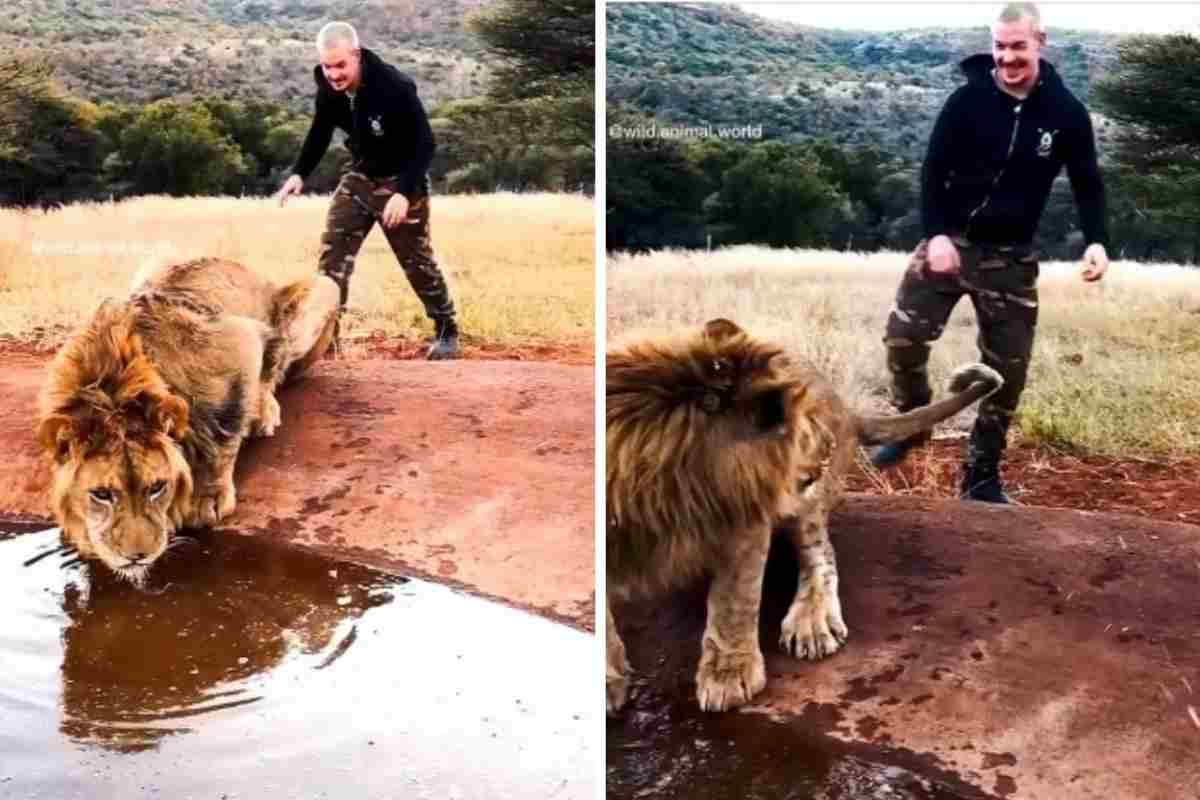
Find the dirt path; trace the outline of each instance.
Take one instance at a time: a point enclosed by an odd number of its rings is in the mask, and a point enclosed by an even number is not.
[[[788,547],[774,549],[768,571],[762,634],[769,685],[747,714],[701,715],[695,709],[693,678],[705,608],[699,592],[681,594],[646,611],[629,609],[621,624],[638,677],[633,707],[609,727],[609,798],[634,797],[650,786],[662,787],[656,797],[732,797],[783,797],[809,775],[846,760],[921,778],[904,797],[1164,800],[1194,795],[1200,776],[1200,645],[1193,621],[1200,615],[1200,528],[1131,517],[1052,509],[1010,508],[916,498],[855,496],[830,520],[841,572],[841,597],[851,636],[845,650],[820,663],[799,662],[779,653],[774,643],[795,582],[795,563]],[[670,753],[650,775],[643,765],[666,747]],[[718,789],[736,769],[741,789]],[[758,750],[790,756],[774,759],[754,758]]]
[[[377,359],[321,361],[312,377],[280,394],[284,422],[274,438],[249,442],[238,461],[239,508],[224,526],[236,531],[280,538],[360,562],[447,583],[590,630],[594,612],[594,381],[592,367],[553,363],[467,360],[439,363]],[[45,516],[46,473],[32,435],[36,395],[44,374],[45,354],[8,352],[0,376],[0,515]]]

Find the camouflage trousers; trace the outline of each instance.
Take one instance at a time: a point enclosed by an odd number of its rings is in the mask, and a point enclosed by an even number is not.
[[[411,199],[408,216],[416,222],[403,221],[391,228],[382,226],[381,215],[388,200],[397,192],[394,181],[373,179],[352,170],[343,176],[334,194],[327,213],[325,230],[321,237],[318,271],[331,277],[340,287],[342,307],[347,303],[350,279],[358,251],[377,219],[412,288],[423,304],[427,316],[436,322],[453,321],[455,309],[445,280],[435,260],[431,245],[429,216],[430,210],[428,194]]]
[[[893,379],[893,402],[901,412],[929,403],[932,397],[927,374],[929,343],[941,336],[951,312],[963,295],[970,296],[978,321],[978,345],[983,362],[997,370],[1004,378],[1004,388],[982,401],[970,439],[967,460],[972,465],[997,466],[1006,445],[1007,432],[1025,384],[1036,328],[1038,305],[1036,283],[1039,270],[1037,256],[1031,247],[980,245],[959,237],[951,237],[960,254],[961,272],[951,275],[934,274],[929,269],[926,240],[920,243],[911,257],[887,321],[884,342],[887,349],[887,363]]]

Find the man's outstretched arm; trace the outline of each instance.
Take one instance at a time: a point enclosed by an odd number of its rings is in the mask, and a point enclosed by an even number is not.
[[[1068,176],[1079,213],[1080,223],[1087,246],[1084,255],[1084,280],[1095,281],[1102,277],[1108,266],[1106,216],[1106,197],[1104,184],[1099,168],[1093,128],[1088,113],[1080,107],[1081,119],[1072,141],[1066,162]]]
[[[298,195],[302,189],[304,181],[316,167],[326,152],[332,139],[334,127],[326,102],[318,92],[315,113],[298,158],[293,167],[290,174],[278,193],[281,206],[290,195]]]

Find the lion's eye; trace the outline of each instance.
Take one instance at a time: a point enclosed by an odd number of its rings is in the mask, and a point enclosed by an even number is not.
[[[157,499],[165,490],[167,486],[167,482],[164,480],[158,480],[151,484],[148,489],[148,496],[152,499]]]
[[[101,487],[89,491],[89,495],[98,502],[105,504],[111,504],[115,498],[113,492],[109,489]]]
[[[808,475],[800,475],[798,481],[798,487],[802,490],[806,489],[813,485],[817,481],[820,476],[820,473],[815,473]]]

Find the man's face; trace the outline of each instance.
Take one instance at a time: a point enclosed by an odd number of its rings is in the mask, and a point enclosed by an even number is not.
[[[319,51],[319,57],[324,76],[335,91],[355,90],[358,86],[361,74],[361,65],[360,50],[351,48],[348,44],[337,44],[329,48]]]
[[[992,51],[998,78],[1004,86],[1016,89],[1031,89],[1036,76],[1041,47],[1045,41],[1045,34],[1034,32],[1032,20],[1026,18],[1012,22],[997,21],[992,27],[993,41]]]

